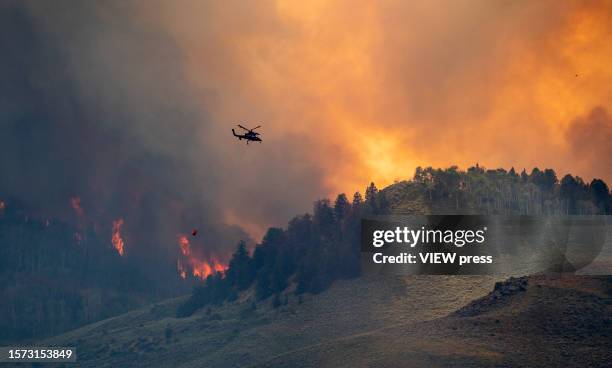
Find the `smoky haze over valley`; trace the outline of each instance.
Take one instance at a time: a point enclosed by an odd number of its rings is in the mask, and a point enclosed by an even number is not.
[[[569,171],[590,180],[594,175],[610,181],[611,86],[611,3],[606,1],[517,3],[478,1],[412,4],[388,0],[379,3],[238,1],[223,2],[185,1],[178,5],[162,1],[98,2],[59,1],[54,3],[6,1],[0,6],[0,46],[4,51],[0,63],[0,134],[2,141],[0,199],[36,217],[91,222],[110,234],[113,221],[123,217],[127,254],[145,253],[152,246],[176,252],[177,235],[198,227],[201,235],[192,244],[224,258],[241,238],[258,241],[266,227],[284,225],[291,216],[308,211],[314,199],[359,190],[373,179],[379,186],[412,176],[415,166],[466,166],[479,162],[489,167],[557,167],[560,176]],[[264,142],[248,147],[232,138],[230,130],[237,122],[249,127],[261,124]],[[84,215],[77,215],[69,200],[78,196]]]

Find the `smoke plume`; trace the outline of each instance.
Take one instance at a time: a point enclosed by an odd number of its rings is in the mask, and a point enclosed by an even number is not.
[[[110,235],[113,221],[122,218],[126,254],[161,243],[176,251],[176,235],[201,229],[192,246],[225,253],[249,233],[257,240],[267,226],[283,225],[290,216],[309,210],[312,200],[339,192],[359,190],[372,179],[380,186],[411,176],[416,166],[483,165],[490,167],[554,167],[560,176],[567,172],[612,180],[612,172],[603,158],[607,145],[600,140],[612,130],[604,111],[612,109],[612,42],[612,5],[611,1],[519,2],[473,0],[416,2],[394,1],[229,1],[220,2],[194,1],[5,2],[1,9],[0,44],[5,52],[0,60],[0,129],[2,141],[0,196],[22,199],[32,211],[74,217],[69,198],[78,197],[84,216],[107,227]],[[230,129],[238,123],[251,127],[262,125],[263,143],[247,145],[232,138]]]

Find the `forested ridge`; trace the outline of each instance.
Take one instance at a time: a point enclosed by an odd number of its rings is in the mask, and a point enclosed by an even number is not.
[[[95,223],[75,224],[64,220],[43,218],[32,216],[31,211],[16,200],[6,199],[6,203],[0,211],[0,301],[0,342],[13,342],[25,339],[53,335],[76,327],[120,314],[147,303],[174,295],[186,284],[178,276],[172,262],[165,264],[158,263],[154,270],[160,277],[152,278],[146,264],[121,257],[111,245],[109,229],[96,229]]]
[[[398,182],[379,191],[373,183],[362,193],[350,195],[340,194],[332,201],[324,199],[315,202],[311,213],[297,216],[289,221],[286,228],[270,228],[263,240],[250,253],[244,243],[239,244],[225,273],[218,273],[203,282],[193,276],[184,281],[177,273],[173,247],[167,250],[169,254],[158,254],[136,259],[132,253],[121,257],[110,243],[110,229],[97,229],[95,223],[78,223],[52,218],[38,218],[16,199],[4,198],[0,213],[0,310],[0,341],[16,341],[59,333],[79,326],[122,313],[146,303],[186,292],[193,283],[197,283],[192,296],[177,312],[183,317],[209,304],[221,304],[235,299],[248,290],[255,303],[265,302],[277,306],[285,302],[287,294],[320,293],[338,279],[358,277],[360,273],[359,228],[362,217],[390,213],[413,214],[599,214],[612,212],[609,187],[601,180],[586,181],[568,174],[559,180],[553,170],[533,170],[529,173],[501,170],[489,170],[476,166],[464,171],[454,167],[446,169],[418,168],[412,180]]]
[[[280,306],[289,291],[297,295],[307,292],[318,293],[326,289],[337,279],[358,277],[360,273],[359,239],[360,221],[363,217],[390,214],[482,214],[533,215],[612,214],[612,197],[606,183],[598,178],[588,183],[579,177],[568,174],[559,179],[554,170],[534,168],[531,172],[500,169],[489,170],[477,165],[463,171],[454,166],[446,169],[417,168],[412,180],[397,182],[381,190],[372,183],[366,188],[363,196],[357,191],[350,200],[345,194],[339,194],[332,203],[328,198],[314,201],[312,214],[305,214],[292,218],[285,229],[271,227],[250,255],[244,242],[239,244],[226,272],[209,276],[202,284],[195,287],[192,296],[176,311],[179,317],[188,316],[198,309],[210,304],[218,305],[238,298],[241,292],[253,288],[255,302],[271,298],[272,307]]]

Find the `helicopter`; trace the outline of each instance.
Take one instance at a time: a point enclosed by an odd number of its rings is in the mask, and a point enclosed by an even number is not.
[[[259,138],[260,133],[256,132],[254,132],[254,130],[259,128],[262,126],[258,126],[254,128],[250,129],[248,129],[243,126],[239,124],[237,126],[245,130],[247,132],[243,134],[237,134],[233,128],[232,130],[232,134],[240,140],[245,139],[247,144],[251,141],[257,141],[261,143],[263,139]]]

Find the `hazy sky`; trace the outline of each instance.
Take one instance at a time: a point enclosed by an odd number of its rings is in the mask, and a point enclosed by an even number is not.
[[[246,149],[221,139],[204,138],[209,148],[225,158],[225,166],[231,173],[242,168],[241,180],[230,186],[228,212],[238,219],[276,218],[279,209],[256,203],[253,209],[238,210],[245,197],[266,197],[270,191],[297,209],[317,196],[361,189],[370,179],[382,186],[411,176],[416,166],[470,166],[477,162],[489,167],[554,167],[560,174],[570,172],[590,179],[594,176],[612,180],[612,124],[609,112],[612,101],[612,2],[531,1],[266,1],[193,2],[147,7],[145,18],[164,27],[184,53],[184,71],[195,86],[193,97],[207,107],[215,136],[226,135],[229,122],[242,121],[252,126],[263,123],[265,145]]]
[[[166,223],[168,235],[194,223],[210,223],[210,231],[226,233],[225,224],[239,225],[258,238],[266,226],[285,224],[289,217],[309,210],[313,199],[362,189],[372,180],[380,186],[411,177],[416,166],[480,165],[510,168],[553,167],[559,176],[571,172],[588,180],[598,176],[612,182],[612,1],[603,1],[223,1],[178,1],[3,3],[3,21],[0,43],[5,50],[18,50],[0,63],[4,77],[2,115],[6,153],[0,162],[12,178],[1,186],[8,194],[30,195],[41,208],[46,200],[58,207],[69,195],[81,195],[85,211],[118,212],[130,224]],[[238,122],[246,126],[262,125],[263,143],[248,146],[232,138],[230,129]],[[232,241],[244,236],[234,227]]]

